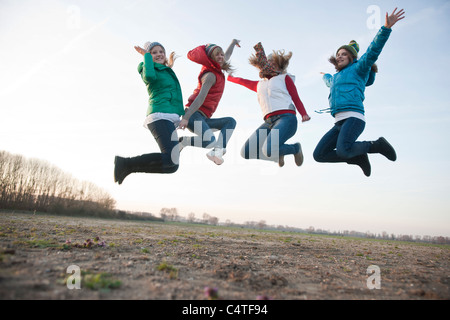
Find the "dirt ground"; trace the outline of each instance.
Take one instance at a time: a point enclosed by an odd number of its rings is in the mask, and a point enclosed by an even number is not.
[[[265,298],[275,300],[370,300],[446,300],[450,298],[450,248],[399,242],[358,239],[208,226],[66,217],[19,213],[0,213],[0,299],[86,299],[90,300],[123,299],[178,300],[207,300],[215,297],[226,300],[256,300]],[[69,266],[78,266],[81,277],[76,278],[77,273],[68,272]],[[370,266],[378,266],[379,273],[367,273]],[[205,294],[205,287],[210,288],[216,292]],[[69,289],[78,283],[81,289]]]

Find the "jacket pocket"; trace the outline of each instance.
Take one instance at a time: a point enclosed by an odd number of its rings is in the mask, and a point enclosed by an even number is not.
[[[337,90],[336,92],[338,96],[336,97],[339,101],[343,102],[350,101],[361,101],[361,99],[359,91],[356,86],[340,86]]]

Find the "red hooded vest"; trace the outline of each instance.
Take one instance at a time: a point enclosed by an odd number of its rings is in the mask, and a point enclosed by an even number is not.
[[[201,90],[202,84],[201,79],[206,73],[211,72],[216,76],[216,82],[210,89],[207,95],[203,104],[199,109],[201,111],[209,118],[211,117],[216,110],[223,93],[225,85],[225,77],[219,64],[208,57],[205,51],[206,46],[202,45],[188,52],[187,57],[192,61],[202,65],[201,71],[198,77],[198,85],[191,96],[189,97],[188,102],[186,105],[188,108],[196,98]]]

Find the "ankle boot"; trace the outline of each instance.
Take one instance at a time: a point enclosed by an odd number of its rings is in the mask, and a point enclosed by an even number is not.
[[[380,137],[377,141],[372,141],[368,152],[371,153],[379,153],[383,155],[388,159],[392,161],[395,161],[397,157],[396,154],[395,150],[392,146],[384,137]]]
[[[369,159],[366,153],[363,155],[357,156],[352,158],[347,161],[348,164],[352,164],[360,166],[360,167],[363,171],[363,172],[368,178],[371,174],[371,167]]]

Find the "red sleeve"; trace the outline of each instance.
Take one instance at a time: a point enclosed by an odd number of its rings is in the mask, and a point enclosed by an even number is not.
[[[239,84],[253,91],[257,92],[257,86],[259,81],[254,81],[241,78],[237,77],[234,77],[230,75],[228,75],[227,80],[234,83]]]
[[[307,113],[302,102],[299,97],[296,87],[292,79],[288,74],[285,78],[285,81],[287,89],[299,113],[303,116],[307,115]]]

